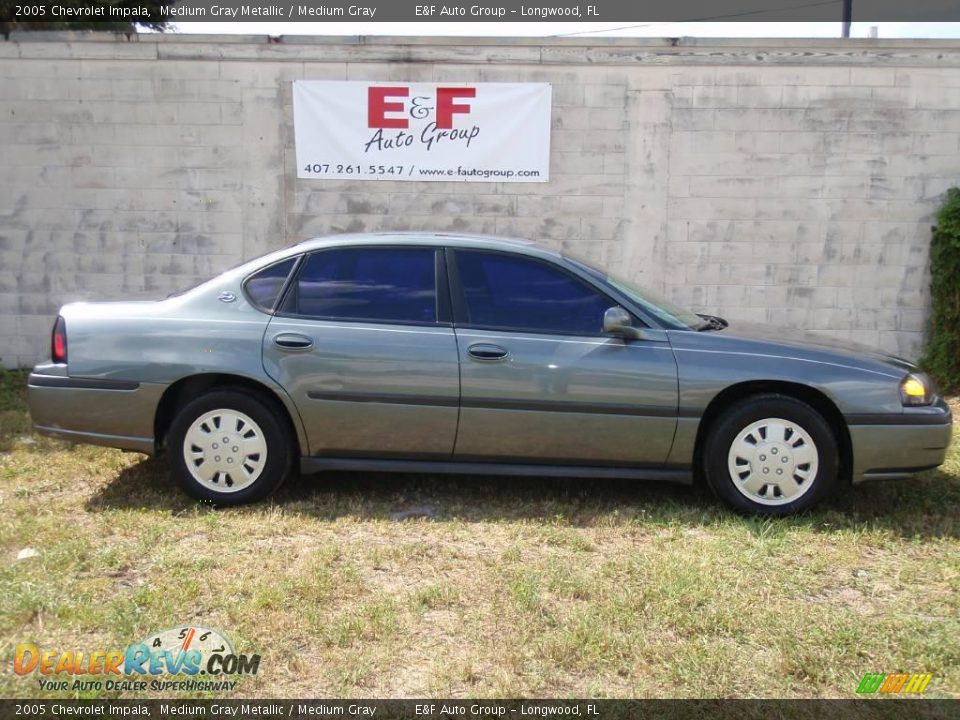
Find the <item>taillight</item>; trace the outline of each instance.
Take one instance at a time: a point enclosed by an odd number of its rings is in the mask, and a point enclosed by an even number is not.
[[[55,323],[52,335],[51,356],[53,363],[67,363],[67,341],[65,321],[62,317],[58,317]]]

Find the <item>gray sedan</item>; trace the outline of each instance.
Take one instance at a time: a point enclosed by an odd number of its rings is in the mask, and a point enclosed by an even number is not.
[[[178,296],[155,302],[72,303],[63,307],[54,325],[50,361],[35,367],[29,379],[29,403],[37,431],[46,435],[168,457],[174,477],[195,497],[224,505],[263,499],[295,471],[360,470],[651,479],[689,482],[702,475],[717,496],[738,511],[779,516],[811,507],[844,482],[903,477],[943,463],[951,434],[951,413],[926,376],[903,359],[772,328],[729,325],[719,317],[694,314],[586,262],[523,241],[445,234],[384,234],[335,236],[306,242],[248,262]]]

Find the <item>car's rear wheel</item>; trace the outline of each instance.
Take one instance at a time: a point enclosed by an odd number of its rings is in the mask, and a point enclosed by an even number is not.
[[[279,486],[290,474],[293,455],[282,421],[271,407],[256,396],[233,390],[220,390],[204,395],[182,407],[171,425],[167,444],[173,476],[192,497],[222,505],[242,504],[262,499]]]
[[[837,485],[838,463],[837,442],[829,425],[820,413],[804,402],[785,395],[765,394],[746,398],[728,409],[712,426],[704,448],[703,464],[707,482],[716,495],[737,511],[765,515],[786,515],[810,508],[832,492]]]

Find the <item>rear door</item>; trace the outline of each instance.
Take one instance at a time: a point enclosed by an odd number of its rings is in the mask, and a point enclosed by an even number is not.
[[[650,331],[659,341],[627,341],[602,334],[603,311],[617,303],[571,271],[552,261],[520,254],[457,248],[448,254],[461,377],[461,411],[454,458],[468,460],[660,466],[666,462],[677,425],[677,366],[664,331]]]
[[[451,323],[442,252],[434,247],[398,246],[356,246],[318,250],[306,256],[264,334],[263,359],[266,371],[291,395],[306,428],[311,456],[450,458],[453,449],[457,423],[459,392],[458,352]]]

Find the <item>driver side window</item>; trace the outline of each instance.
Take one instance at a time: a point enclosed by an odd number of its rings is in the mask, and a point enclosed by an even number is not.
[[[454,254],[461,290],[461,306],[468,325],[476,328],[520,331],[564,335],[601,335],[604,310],[616,303],[570,273],[539,259],[492,252],[469,250],[456,250]]]

